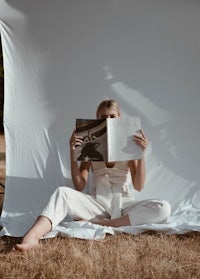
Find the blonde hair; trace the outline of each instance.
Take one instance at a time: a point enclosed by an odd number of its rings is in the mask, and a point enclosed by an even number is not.
[[[117,112],[119,116],[121,115],[121,111],[119,105],[115,100],[109,99],[110,100],[105,100],[101,102],[97,108],[96,115],[97,118],[99,118],[99,115],[102,109],[105,108],[112,108],[117,111]]]

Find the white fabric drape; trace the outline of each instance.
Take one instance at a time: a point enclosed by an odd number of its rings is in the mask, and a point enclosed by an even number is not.
[[[200,120],[199,106],[200,70],[199,40],[200,32],[200,3],[196,1],[176,0],[161,1],[111,0],[102,1],[94,0],[68,0],[37,0],[33,1],[21,0],[0,0],[0,28],[3,51],[5,82],[4,122],[6,141],[6,189],[1,221],[3,228],[1,235],[22,236],[42,210],[54,190],[61,185],[72,187],[69,164],[69,138],[74,127],[76,118],[94,118],[97,105],[106,97],[115,99],[120,103],[123,116],[139,116],[144,130],[150,140],[150,145],[146,153],[147,171],[147,179],[144,191],[135,194],[137,199],[156,198],[168,200],[172,206],[172,215],[169,224],[147,226],[127,227],[116,229],[132,233],[139,233],[148,229],[163,231],[167,233],[182,233],[192,230],[200,231]],[[102,238],[107,231],[114,234],[115,230],[81,222],[82,223],[65,223],[49,235],[54,235],[59,231],[66,234],[83,238]]]

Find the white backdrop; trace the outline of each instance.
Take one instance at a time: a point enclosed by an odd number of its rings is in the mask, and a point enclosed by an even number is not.
[[[44,206],[53,190],[60,185],[72,186],[69,167],[69,139],[75,123],[75,118],[94,118],[97,105],[105,98],[115,98],[120,104],[124,116],[140,115],[143,128],[151,142],[146,157],[148,175],[144,191],[136,194],[137,199],[152,198],[165,198],[172,204],[172,215],[169,224],[120,228],[131,233],[137,233],[147,229],[155,229],[171,233],[181,233],[191,230],[200,230],[200,120],[199,104],[200,100],[200,2],[195,0],[100,0],[33,0],[0,0],[0,28],[3,50],[5,82],[4,122],[6,141],[6,191],[1,221],[3,225],[2,235],[21,236],[33,222]],[[69,235],[90,238],[101,238],[108,229],[85,223],[74,223],[58,229]],[[110,233],[115,232],[109,227]]]

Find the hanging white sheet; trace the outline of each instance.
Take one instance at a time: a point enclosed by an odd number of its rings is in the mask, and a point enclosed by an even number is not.
[[[53,236],[59,231],[65,234],[82,238],[101,239],[107,232],[114,233],[119,230],[134,234],[150,229],[171,233],[182,233],[193,230],[200,231],[200,113],[199,109],[200,99],[200,52],[199,46],[200,28],[200,5],[199,1],[173,0],[144,0],[140,1],[132,0],[76,0],[41,0],[28,1],[24,0],[0,0],[0,28],[3,51],[5,82],[4,124],[6,140],[6,189],[1,221],[3,228],[0,235],[22,236],[34,221],[45,205],[53,191],[62,184],[72,187],[69,163],[69,139],[75,124],[75,118],[94,118],[97,105],[106,97],[116,99],[120,104],[124,116],[140,116],[143,128],[151,142],[146,154],[147,170],[147,179],[144,191],[135,194],[137,199],[152,198],[168,199],[172,206],[172,215],[168,224],[131,227],[125,227],[117,229],[103,227],[84,222],[64,223],[48,236]]]

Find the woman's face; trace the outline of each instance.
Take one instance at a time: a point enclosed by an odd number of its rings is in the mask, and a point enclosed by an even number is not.
[[[102,109],[99,113],[98,117],[99,119],[110,118],[116,118],[120,117],[119,113],[113,108],[106,108],[106,107]]]

